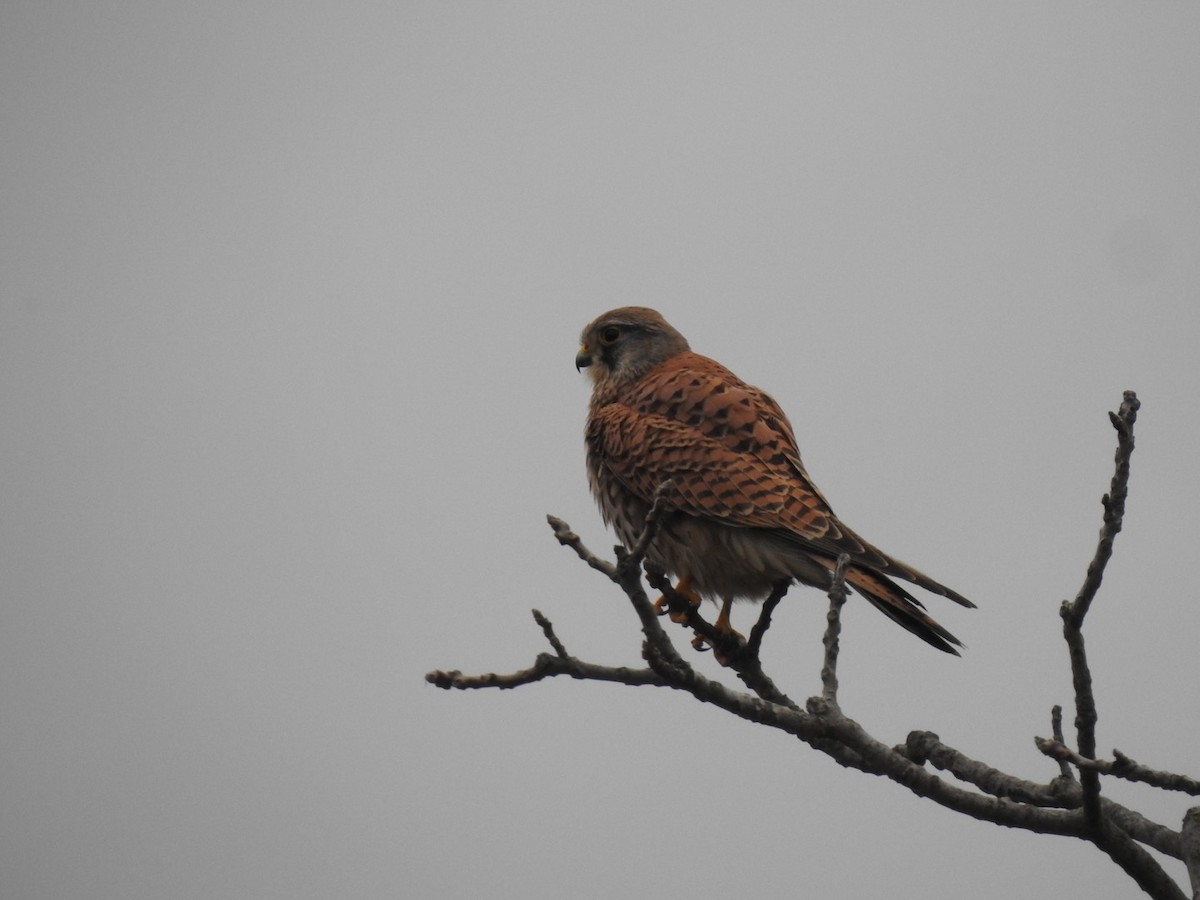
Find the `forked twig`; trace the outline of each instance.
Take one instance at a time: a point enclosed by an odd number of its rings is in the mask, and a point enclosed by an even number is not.
[[[1118,750],[1113,751],[1113,761],[1085,757],[1071,749],[1060,740],[1037,737],[1035,743],[1039,750],[1048,757],[1059,761],[1064,765],[1071,764],[1082,770],[1087,770],[1129,781],[1144,783],[1165,790],[1176,791],[1195,796],[1200,796],[1200,781],[1185,776],[1154,769],[1138,763]]]
[[[1110,420],[1118,434],[1118,445],[1115,454],[1115,468],[1109,492],[1102,498],[1104,516],[1097,547],[1081,588],[1075,599],[1062,605],[1061,612],[1071,665],[1076,707],[1077,746],[1082,757],[1095,759],[1096,753],[1096,724],[1098,716],[1082,629],[1083,623],[1102,582],[1105,568],[1111,556],[1115,538],[1122,528],[1130,473],[1130,460],[1134,447],[1133,427],[1141,404],[1133,391],[1126,391],[1118,413],[1110,413]],[[1098,773],[1092,768],[1080,768],[1080,781],[1084,795],[1084,809],[1088,819],[1095,827],[1100,818],[1100,786]]]

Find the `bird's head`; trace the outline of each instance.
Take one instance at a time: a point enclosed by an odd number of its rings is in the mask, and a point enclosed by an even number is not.
[[[687,340],[655,310],[643,307],[623,307],[606,312],[584,328],[581,334],[581,343],[575,359],[576,369],[589,368],[589,376],[595,386],[605,383],[617,385],[632,382],[662,362],[690,349]]]

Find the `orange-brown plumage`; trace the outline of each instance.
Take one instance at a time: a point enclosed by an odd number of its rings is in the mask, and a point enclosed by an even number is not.
[[[672,481],[663,501],[670,512],[646,555],[663,569],[687,580],[699,594],[713,598],[762,600],[779,581],[790,578],[826,589],[838,554],[849,554],[848,583],[901,625],[948,653],[961,643],[922,611],[921,604],[891,579],[895,576],[967,606],[973,605],[961,595],[879,551],[840,522],[804,468],[790,423],[774,400],[715,361],[691,351],[686,340],[653,309],[628,307],[607,312],[584,329],[576,365],[587,366],[594,386],[586,428],[589,481],[604,518],[628,545],[638,536],[655,490],[666,480]]]

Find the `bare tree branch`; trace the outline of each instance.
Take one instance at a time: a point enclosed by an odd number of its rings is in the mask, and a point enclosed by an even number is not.
[[[1055,704],[1052,708],[1051,714],[1052,734],[1054,740],[1061,744],[1065,744],[1064,735],[1062,725],[1062,709],[1061,705]],[[1065,761],[1061,760],[1059,762],[1060,773],[1063,778],[1074,780],[1074,775]]]
[[[1193,795],[1200,794],[1200,782],[1185,776],[1150,769],[1115,751],[1113,761],[1098,760],[1095,751],[1096,702],[1081,627],[1096,595],[1123,520],[1138,400],[1128,391],[1118,413],[1109,415],[1118,433],[1114,478],[1103,502],[1105,513],[1098,546],[1078,596],[1061,608],[1074,685],[1078,751],[1064,743],[1061,706],[1051,710],[1052,739],[1034,738],[1040,751],[1059,763],[1059,775],[1044,784],[1013,776],[965,755],[928,731],[912,731],[904,744],[892,748],[877,740],[839,708],[837,671],[841,608],[847,596],[845,555],[839,558],[831,580],[819,694],[810,698],[803,708],[790,699],[765,672],[759,654],[774,611],[790,584],[780,583],[765,602],[748,640],[713,627],[689,598],[675,589],[665,574],[645,562],[645,555],[669,509],[664,499],[671,483],[660,485],[641,533],[629,549],[617,546],[615,563],[595,557],[562,519],[547,517],[558,541],[622,588],[640,620],[646,668],[608,667],[571,657],[548,619],[535,609],[534,617],[555,652],[538,654],[532,667],[505,675],[466,676],[457,670],[429,672],[427,681],[445,689],[511,688],[559,675],[638,686],[649,685],[682,691],[744,719],[789,733],[844,766],[884,777],[951,810],[999,825],[1087,840],[1111,858],[1151,897],[1172,900],[1185,896],[1145,847],[1187,862],[1194,889],[1200,880],[1200,806],[1188,812],[1182,831],[1175,831],[1100,795],[1100,776],[1119,777]],[[672,619],[692,630],[752,693],[735,690],[698,672],[679,653],[661,625],[660,613],[647,597],[642,582],[642,568],[648,583],[661,592]]]
[[[436,670],[426,674],[426,681],[440,688],[462,690],[484,688],[509,689],[536,682],[548,677],[567,675],[579,679],[613,682],[634,686],[650,685],[657,686],[666,686],[665,682],[650,669],[637,669],[603,666],[585,662],[572,657],[561,657],[543,653],[538,655],[532,667],[505,675],[491,673],[475,676],[468,676],[457,670],[444,671]]]
[[[1185,894],[1150,854],[1110,820],[1100,819],[1099,835],[1092,837],[1093,843],[1111,857],[1139,886],[1144,892],[1156,900],[1187,900]]]
[[[840,612],[848,597],[848,591],[845,579],[849,560],[848,554],[839,554],[832,576],[828,595],[830,603],[827,615],[827,626],[823,637],[824,653],[823,665],[821,670],[822,696],[829,704],[837,705],[838,680],[837,675],[837,661],[839,652],[840,620]]]
[[[644,636],[643,655],[650,667],[661,674],[685,677],[693,673],[692,666],[682,658],[662,628],[656,611],[646,596],[641,584],[641,568],[646,551],[658,529],[665,511],[665,496],[671,485],[670,480],[665,480],[656,490],[641,533],[634,543],[634,550],[628,551],[619,545],[614,548],[617,558],[617,579],[638,615]]]
[[[1068,613],[1075,628],[1080,628],[1102,582],[1105,567],[1112,554],[1114,539],[1122,528],[1130,471],[1130,461],[1134,446],[1133,428],[1141,404],[1134,391],[1125,391],[1119,411],[1108,415],[1118,434],[1118,445],[1115,455],[1115,471],[1111,481],[1110,490],[1101,500],[1105,513],[1098,546],[1088,568],[1084,583],[1074,601],[1069,605]]]
[[[914,731],[909,734],[905,744],[895,749],[919,765],[927,762],[988,794],[1042,807],[1076,808],[1081,805],[1077,785],[1061,784],[1057,779],[1049,784],[1039,784],[1004,773],[943,743],[937,734],[926,731]]]
[[[1081,589],[1073,601],[1063,603],[1061,610],[1071,666],[1076,704],[1077,745],[1081,756],[1095,759],[1096,751],[1095,729],[1098,716],[1082,630],[1083,623],[1102,582],[1105,568],[1111,556],[1115,538],[1122,528],[1130,469],[1130,460],[1134,446],[1133,429],[1140,403],[1133,391],[1126,391],[1119,412],[1110,414],[1110,420],[1118,433],[1118,445],[1115,455],[1115,469],[1109,492],[1101,499],[1105,511],[1098,544]],[[1084,808],[1089,820],[1096,826],[1100,820],[1100,781],[1095,769],[1080,769],[1080,782],[1084,792]]]
[[[1200,806],[1190,808],[1185,814],[1181,830],[1181,855],[1186,865],[1188,873],[1194,900],[1200,900]]]
[[[769,609],[765,606],[752,632],[751,641],[744,641],[739,634],[719,631],[687,599],[678,593],[664,573],[652,566],[646,565],[646,576],[649,584],[668,598],[668,607],[685,628],[691,629],[710,646],[721,663],[735,673],[761,699],[795,709],[799,708],[798,704],[779,689],[763,669],[758,654],[762,638],[770,623],[770,613],[788,589],[789,581],[776,586],[767,602],[772,604]],[[752,644],[757,631],[757,642]],[[695,641],[693,646],[700,647]]]
[[[1138,763],[1117,750],[1113,751],[1114,759],[1110,761],[1085,757],[1077,753],[1058,740],[1050,740],[1038,737],[1034,742],[1042,753],[1054,759],[1071,764],[1082,770],[1089,770],[1102,774],[1114,776],[1125,780],[1144,783],[1166,790],[1183,792],[1195,796],[1200,795],[1200,781],[1185,776],[1152,769]]]
[[[550,525],[558,542],[563,545],[571,547],[581,559],[594,569],[604,574],[611,580],[615,582],[619,581],[615,565],[597,557],[584,546],[578,534],[574,533],[565,521],[553,515],[547,515],[547,521]]]
[[[672,486],[672,479],[668,479],[659,484],[653,496],[651,506],[646,516],[642,531],[632,548],[629,548],[629,553],[635,567],[640,566],[650,544],[658,530],[662,519],[666,512],[665,496]]]
[[[551,622],[537,609],[533,609],[532,613],[535,620],[541,627],[548,641],[556,652],[557,656],[561,658],[565,658],[569,655],[566,651],[564,645],[560,642],[555,633]]]
[[[790,580],[785,580],[777,584],[773,591],[763,603],[758,619],[752,629],[746,645],[746,652],[758,659],[763,639],[770,626],[773,613],[776,608],[788,591],[791,585]]]
[[[1071,613],[1071,604],[1064,602],[1061,610],[1064,621],[1064,636],[1067,643],[1072,672],[1076,706],[1075,722],[1077,734],[1077,741],[1082,753],[1088,756],[1094,756],[1096,743],[1095,728],[1098,716],[1092,686],[1092,678],[1087,660],[1083,635],[1081,629],[1082,617],[1074,618]],[[1098,775],[1094,770],[1080,770],[1080,781],[1084,794],[1084,808],[1091,822],[1098,827],[1100,820],[1100,787]]]

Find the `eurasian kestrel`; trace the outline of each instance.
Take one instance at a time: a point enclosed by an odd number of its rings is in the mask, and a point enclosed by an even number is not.
[[[614,527],[622,542],[630,547],[642,530],[655,490],[670,479],[663,501],[667,514],[647,552],[647,560],[678,579],[681,594],[723,601],[717,627],[730,631],[729,608],[734,599],[763,600],[779,582],[789,579],[828,590],[838,555],[849,554],[846,582],[897,623],[939,649],[954,654],[962,643],[925,613],[921,603],[894,581],[895,576],[968,607],[974,605],[960,594],[878,550],[842,523],[806,473],[789,420],[774,400],[711,359],[692,352],[686,339],[653,309],[627,306],[603,314],[583,330],[575,366],[588,367],[593,389],[586,426],[587,462],[590,486],[606,523]]]

